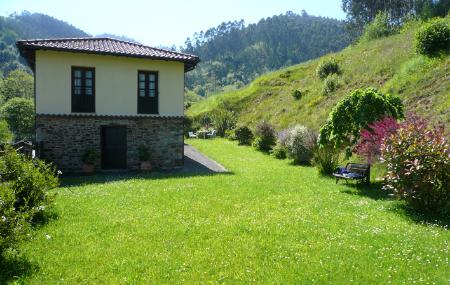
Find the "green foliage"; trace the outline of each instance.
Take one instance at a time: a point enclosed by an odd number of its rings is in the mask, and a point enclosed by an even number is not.
[[[320,62],[316,69],[316,73],[317,75],[320,79],[324,79],[328,77],[330,75],[334,74],[338,75],[342,73],[341,69],[337,61],[333,58],[329,58],[324,60]]]
[[[352,92],[342,99],[332,110],[326,123],[320,130],[320,142],[321,146],[332,143],[336,148],[349,147],[355,144],[359,138],[360,130],[379,119],[389,116],[397,119],[403,117],[403,106],[400,98],[389,95],[385,95],[374,88],[369,88],[365,89],[358,89]]]
[[[435,56],[441,52],[448,53],[450,52],[450,28],[446,20],[442,19],[435,19],[425,24],[421,29],[419,29],[415,35],[415,48],[417,53],[426,55],[431,56]]]
[[[57,187],[59,182],[54,168],[50,165],[42,161],[36,159],[32,160],[18,153],[7,145],[0,154],[0,170],[2,181],[0,185],[0,254],[7,248],[14,246],[15,243],[19,241],[29,232],[30,224],[35,216],[42,213],[46,208],[52,204],[53,196],[48,192],[53,188]]]
[[[97,151],[93,148],[87,148],[83,153],[81,157],[81,161],[86,164],[94,164],[95,161],[98,156],[98,155]]]
[[[288,131],[288,135],[287,139],[285,143],[287,152],[289,158],[293,159],[295,164],[301,164],[306,165],[310,164],[314,154],[317,144],[317,135],[310,130],[306,127],[301,125],[297,125]]]
[[[234,128],[236,125],[237,118],[234,111],[230,108],[228,104],[224,102],[222,102],[219,107],[219,108],[214,111],[211,115],[211,120],[214,127],[217,131],[217,135],[224,138],[226,130],[230,130]]]
[[[235,136],[238,141],[239,145],[251,145],[253,140],[253,134],[251,130],[248,126],[244,125],[238,125],[234,131]]]
[[[208,96],[217,92],[231,91],[242,87],[258,76],[272,70],[295,63],[302,62],[343,49],[353,40],[347,36],[343,21],[327,18],[311,16],[305,13],[299,15],[291,12],[285,14],[266,18],[255,24],[245,25],[244,21],[238,21],[223,23],[204,32],[194,34],[193,38],[188,38],[182,50],[188,53],[199,55],[202,61],[196,69],[186,74],[186,85],[189,89],[202,96]]]
[[[0,143],[8,143],[12,141],[13,136],[6,121],[4,120],[0,120]]]
[[[255,139],[253,142],[253,146],[258,150],[264,152],[269,152],[272,148],[272,147],[276,145],[276,139],[275,130],[273,126],[267,122],[265,121],[261,121],[256,125],[255,130]]]
[[[183,119],[183,128],[184,136],[187,137],[188,137],[188,133],[193,130],[193,120],[192,118],[188,116],[184,116]]]
[[[48,193],[48,191],[58,186],[58,179],[56,176],[56,171],[53,166],[37,159],[31,160],[18,153],[10,147],[6,147],[0,156],[0,173],[2,173],[2,180],[8,182],[10,186],[14,191],[15,199],[15,206],[18,210],[31,212],[31,216],[43,210],[52,201],[52,197]]]
[[[445,137],[445,132],[443,128],[434,128],[430,127],[428,122],[417,117],[412,117],[402,124],[396,133],[387,138],[382,148],[382,159],[386,162],[387,168],[387,173],[384,180],[385,188],[392,191],[401,199],[406,200],[409,205],[418,210],[425,212],[433,212],[448,216],[450,213],[450,145]]]
[[[225,133],[225,138],[226,138],[232,141],[237,140],[237,138],[235,134],[235,129],[231,129],[233,130],[226,130]]]
[[[32,100],[28,99],[15,97],[6,102],[1,108],[0,111],[1,116],[8,124],[16,140],[21,139],[29,139],[33,137],[34,123],[34,105]]]
[[[301,99],[302,95],[302,94],[301,90],[297,89],[292,92],[292,97],[297,100]]]
[[[325,175],[331,175],[337,169],[339,161],[340,153],[338,149],[331,145],[328,144],[326,145],[317,146],[315,150],[314,149],[314,154],[312,162],[314,166],[316,166],[320,174]]]
[[[285,147],[279,144],[276,144],[271,151],[271,155],[278,159],[286,159],[287,157],[287,151]]]
[[[322,91],[324,95],[329,95],[337,90],[341,87],[340,79],[338,75],[334,74],[333,74],[326,77],[323,84],[323,89]]]
[[[362,36],[362,40],[365,41],[370,41],[372,40],[381,38],[386,37],[394,33],[395,31],[394,27],[390,24],[389,19],[387,14],[383,12],[379,12],[381,13],[378,13],[374,20],[365,27],[365,30],[363,35]]]
[[[145,162],[150,160],[150,151],[148,147],[144,145],[140,145],[138,148],[138,155],[139,159],[141,162]]]
[[[8,76],[4,79],[2,84],[0,86],[0,97],[3,102],[6,102],[11,99],[17,97],[29,99],[33,98],[34,88],[34,81],[32,76],[24,71],[20,70],[15,70],[10,72]]]
[[[18,242],[24,239],[30,230],[29,217],[27,212],[23,212],[19,211],[15,208],[15,194],[13,189],[6,183],[1,183],[0,186],[0,258],[6,249],[14,247]]]

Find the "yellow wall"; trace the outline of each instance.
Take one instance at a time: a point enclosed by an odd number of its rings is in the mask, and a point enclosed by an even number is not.
[[[96,115],[137,115],[137,78],[138,70],[159,71],[159,116],[183,116],[184,76],[184,64],[179,62],[123,57],[88,54],[37,50],[36,55],[36,114],[71,114],[71,66],[95,67],[95,97]]]

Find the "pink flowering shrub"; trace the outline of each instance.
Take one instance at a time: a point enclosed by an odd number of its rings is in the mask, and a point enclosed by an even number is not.
[[[385,139],[381,149],[381,158],[387,165],[387,173],[384,179],[385,188],[392,191],[401,199],[406,200],[409,205],[418,210],[443,214],[450,214],[450,146],[445,137],[445,131],[443,127],[431,127],[427,121],[416,116],[412,116],[402,123],[397,131],[389,137]]]
[[[397,131],[399,125],[396,119],[392,117],[385,117],[384,119],[378,120],[373,123],[368,125],[368,127],[360,131],[360,138],[358,142],[353,151],[358,154],[367,158],[367,162],[371,165],[374,159],[378,159],[381,154],[381,147],[384,139],[388,137]]]

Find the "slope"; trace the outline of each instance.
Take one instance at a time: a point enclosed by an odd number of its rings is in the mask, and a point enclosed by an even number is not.
[[[415,22],[408,24],[399,34],[392,36],[348,47],[343,51],[264,75],[258,78],[246,87],[236,91],[220,94],[194,104],[186,113],[192,117],[199,117],[214,111],[223,100],[229,107],[237,113],[239,122],[252,125],[261,120],[267,120],[280,129],[299,123],[317,130],[326,120],[329,113],[334,105],[344,96],[356,88],[375,87],[383,91],[400,96],[405,104],[407,112],[415,112],[435,122],[443,123],[448,127],[450,120],[450,58],[438,58],[432,59],[421,56],[415,55],[413,47],[413,36],[421,23]],[[323,83],[316,75],[315,71],[318,64],[323,60],[333,56],[339,63],[344,72],[340,77],[340,88],[329,96],[322,93]],[[294,99],[291,94],[296,89],[301,90],[303,96],[299,99]]]

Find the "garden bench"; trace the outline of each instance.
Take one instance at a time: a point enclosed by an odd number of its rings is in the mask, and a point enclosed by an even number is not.
[[[338,183],[339,179],[343,179],[346,181],[350,179],[364,182],[369,185],[370,183],[370,166],[369,164],[347,163],[346,168],[342,167],[338,168],[336,172],[332,174],[336,179],[336,184]]]

